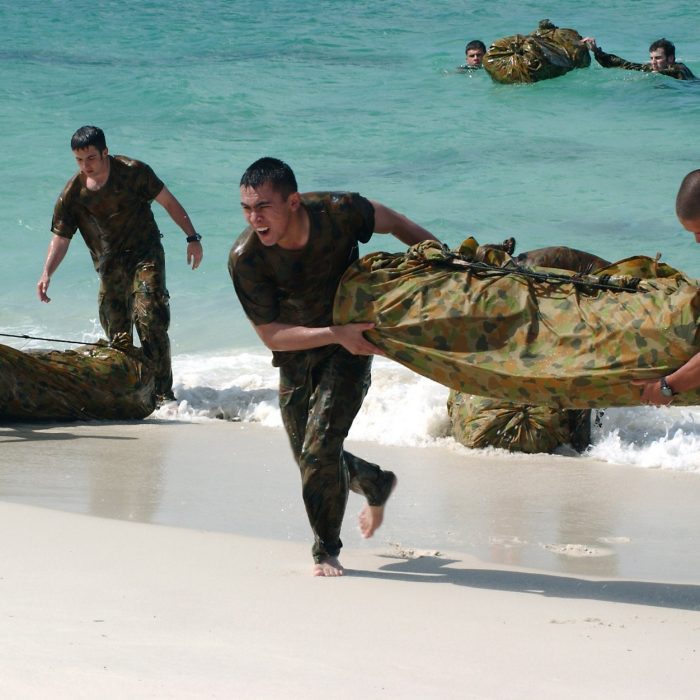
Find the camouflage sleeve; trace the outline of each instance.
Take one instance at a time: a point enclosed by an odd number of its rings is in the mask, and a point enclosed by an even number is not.
[[[70,194],[72,179],[66,186],[63,191],[59,196],[55,204],[54,209],[51,226],[51,233],[71,240],[78,227],[77,221],[72,211]]]
[[[606,68],[620,68],[628,70],[633,70],[647,72],[651,72],[651,66],[648,64],[643,64],[630,62],[616,55],[607,53],[598,47],[594,51],[593,53],[596,60],[600,65]]]
[[[607,53],[598,48],[594,52],[594,56],[597,62],[602,66],[608,68],[620,68],[628,70],[633,70],[645,72],[653,72],[650,63],[639,64],[627,61],[616,55]],[[696,78],[689,69],[683,63],[677,63],[666,69],[659,71],[659,73],[676,79],[685,80],[692,80]]]
[[[356,217],[354,224],[358,241],[363,243],[367,243],[374,232],[375,220],[374,208],[370,201],[358,193],[349,193],[350,202],[356,213]]]
[[[321,191],[317,192],[306,192],[301,195],[303,203],[312,216],[328,217],[335,227],[345,235],[356,241],[366,243],[371,237],[374,231],[375,221],[375,214],[373,205],[369,200],[355,192],[335,191]]]
[[[160,193],[164,186],[164,183],[157,176],[150,166],[142,162],[134,161],[138,164],[137,177],[137,187],[139,192],[146,200],[151,201]]]
[[[696,78],[687,66],[681,63],[677,63],[670,67],[659,72],[663,74],[680,80],[695,80]]]
[[[244,252],[244,246],[239,244],[241,239],[232,248],[229,255],[228,268],[236,294],[246,315],[255,326],[273,322],[279,317],[279,304],[276,291],[276,284],[265,275],[262,262],[253,254]]]

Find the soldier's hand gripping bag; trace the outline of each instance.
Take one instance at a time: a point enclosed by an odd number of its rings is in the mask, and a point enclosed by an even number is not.
[[[573,69],[574,65],[564,50],[543,37],[517,34],[496,40],[490,47],[483,59],[483,66],[493,80],[503,84],[531,83],[560,76]]]

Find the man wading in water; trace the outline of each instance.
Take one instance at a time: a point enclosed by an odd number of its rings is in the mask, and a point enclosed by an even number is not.
[[[43,302],[51,302],[47,292],[53,275],[65,256],[75,232],[80,230],[100,279],[98,301],[100,322],[110,341],[123,332],[131,337],[135,325],[145,355],[154,365],[157,403],[173,400],[171,359],[168,332],[170,318],[169,297],[165,282],[165,262],[160,233],[151,208],[153,199],[161,205],[186,236],[186,260],[195,269],[200,265],[203,255],[201,240],[184,208],[147,164],[122,156],[109,156],[103,131],[95,126],[83,126],[73,134],[71,146],[79,171],[68,181],[55,205],[51,229],[53,233],[42,274],[37,285],[38,298]]]

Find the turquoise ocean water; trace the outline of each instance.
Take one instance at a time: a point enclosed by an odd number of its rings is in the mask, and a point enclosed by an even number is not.
[[[214,2],[31,0],[22,4],[0,0],[0,144],[4,162],[0,190],[1,279],[0,332],[82,340],[101,337],[96,315],[97,280],[82,242],[77,238],[52,281],[49,306],[38,303],[35,288],[45,258],[53,203],[74,168],[68,140],[78,126],[95,123],[106,131],[110,151],[147,161],[183,203],[204,238],[205,261],[197,272],[186,268],[183,235],[156,204],[167,256],[177,408],[159,412],[159,418],[202,419],[218,415],[279,425],[275,394],[275,371],[236,301],[226,268],[228,249],[243,225],[236,186],[244,167],[263,154],[281,157],[293,166],[302,190],[353,189],[402,211],[454,246],[469,234],[484,242],[516,236],[519,251],[556,243],[582,248],[611,259],[661,252],[664,260],[700,278],[700,249],[674,218],[674,197],[683,175],[700,165],[696,133],[700,122],[700,86],[658,76],[592,67],[534,85],[495,85],[485,73],[458,74],[466,40],[531,32],[542,18],[596,37],[603,48],[632,60],[645,61],[649,43],[663,35],[677,43],[677,57],[700,76],[700,6],[693,2],[613,1],[581,3],[420,1]],[[700,410],[610,410],[596,434],[593,456],[615,462],[700,471]],[[374,386],[350,437],[422,446],[444,440],[446,390],[381,359],[375,366]],[[364,250],[401,250],[392,237],[377,237]],[[2,339],[17,348],[57,344]]]

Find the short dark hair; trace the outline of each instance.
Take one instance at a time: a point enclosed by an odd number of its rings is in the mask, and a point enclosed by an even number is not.
[[[679,219],[688,221],[700,218],[700,168],[687,174],[683,180],[679,189],[676,200],[676,213]]]
[[[655,41],[651,44],[649,48],[649,52],[656,51],[654,50],[663,49],[666,58],[673,56],[675,60],[675,47],[673,43],[665,38],[660,39]]]
[[[79,128],[73,135],[71,139],[71,150],[82,150],[87,148],[92,145],[101,153],[107,148],[104,132],[99,127],[86,125]]]
[[[297,181],[291,167],[279,159],[270,157],[263,157],[251,164],[246,170],[240,180],[240,186],[256,189],[268,182],[272,185],[273,189],[281,194],[285,200],[293,193],[298,191]]]
[[[485,45],[482,41],[478,40],[473,40],[466,44],[465,50],[465,54],[470,50],[481,49],[485,54],[487,50]]]

